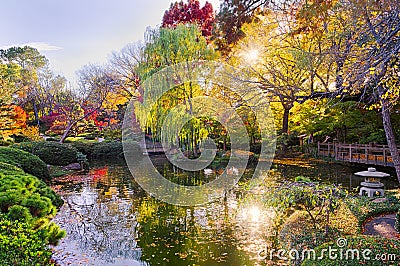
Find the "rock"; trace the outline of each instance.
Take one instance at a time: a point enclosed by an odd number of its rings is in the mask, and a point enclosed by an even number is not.
[[[387,202],[385,201],[388,199],[384,198],[379,198],[372,200],[372,202],[377,203]]]
[[[64,167],[66,170],[81,170],[81,165],[78,163],[72,163]]]

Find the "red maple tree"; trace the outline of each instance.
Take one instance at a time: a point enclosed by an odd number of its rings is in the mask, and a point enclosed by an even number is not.
[[[200,2],[197,0],[190,0],[186,3],[182,2],[184,1],[172,3],[169,9],[165,13],[163,17],[162,23],[162,27],[166,28],[167,27],[174,28],[180,23],[187,23],[198,24],[202,32],[202,35],[208,39],[212,34],[213,27],[215,16],[212,4],[206,2],[204,6],[200,8]]]

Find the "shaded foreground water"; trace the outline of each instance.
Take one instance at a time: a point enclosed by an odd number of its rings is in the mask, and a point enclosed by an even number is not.
[[[104,162],[94,166],[88,174],[67,176],[53,180],[53,188],[64,197],[65,203],[55,218],[54,221],[67,231],[67,235],[54,250],[54,259],[61,265],[265,265],[269,262],[260,260],[258,253],[271,244],[271,214],[263,205],[258,195],[264,192],[263,188],[256,188],[248,190],[239,185],[227,194],[225,199],[199,207],[178,207],[161,202],[151,197],[138,186],[131,176],[126,166],[122,164]],[[278,161],[272,168],[266,180],[275,180],[292,179],[300,174],[314,179],[343,184],[345,188],[350,189],[358,186],[362,179],[350,174],[367,167],[349,167],[333,164],[309,164],[305,162],[295,163]],[[173,173],[168,167],[160,168],[165,174],[178,176],[183,179],[188,177],[180,173]],[[397,182],[392,178],[383,181],[388,189],[397,187]],[[202,172],[195,177],[206,182],[209,177]]]

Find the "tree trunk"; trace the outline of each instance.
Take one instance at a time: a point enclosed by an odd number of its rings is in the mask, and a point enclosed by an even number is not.
[[[282,125],[282,133],[284,133],[288,134],[289,132],[289,115],[291,107],[284,106],[283,122]]]
[[[39,116],[37,106],[35,100],[32,100],[32,103],[34,111],[35,119],[38,127],[40,125],[39,118]]]
[[[60,143],[63,143],[68,136],[72,128],[75,123],[71,122],[70,122],[64,132],[60,140]]]
[[[387,142],[391,155],[394,165],[399,183],[400,183],[400,155],[396,145],[395,137],[391,121],[390,114],[390,102],[386,99],[382,99],[381,97],[382,111],[382,116],[383,124],[387,140]]]

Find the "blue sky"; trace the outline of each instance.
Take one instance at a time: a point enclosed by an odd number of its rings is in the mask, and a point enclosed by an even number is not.
[[[0,50],[13,46],[30,45],[36,48],[49,59],[51,68],[57,73],[64,75],[69,81],[74,81],[76,70],[89,63],[105,63],[112,51],[118,51],[127,44],[142,39],[147,26],[155,27],[160,24],[164,13],[174,1],[168,0],[3,0],[1,4],[0,19],[1,30],[0,37]],[[208,0],[216,9],[219,5],[219,0]],[[201,0],[202,6],[207,1]]]

